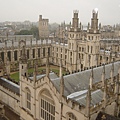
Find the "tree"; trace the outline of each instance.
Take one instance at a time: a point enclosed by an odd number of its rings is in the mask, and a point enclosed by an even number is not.
[[[37,27],[35,26],[34,26],[29,30],[21,30],[20,32],[16,32],[15,35],[32,35],[37,39],[39,39],[39,31]]]

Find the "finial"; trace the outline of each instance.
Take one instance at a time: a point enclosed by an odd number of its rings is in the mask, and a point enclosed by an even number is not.
[[[64,94],[64,79],[62,73],[62,60],[60,60],[60,101],[62,101],[62,97]]]
[[[90,79],[90,89],[92,89],[93,83],[93,78],[94,80],[93,73],[93,67],[92,67]]]
[[[34,66],[34,82],[36,82],[37,78],[38,66],[37,61],[35,61]]]
[[[89,120],[90,118],[90,111],[91,99],[91,94],[90,85],[89,85],[87,94],[86,99],[86,115]]]
[[[24,63],[27,63],[27,56],[25,52],[25,46],[23,46],[22,49],[22,54],[20,58],[20,61]]]
[[[114,71],[114,62],[112,62],[111,71],[111,83],[113,83]]]
[[[103,65],[102,76],[102,81],[101,79],[102,83],[103,88],[104,87],[105,75],[105,64]]]
[[[46,63],[46,76],[49,77],[49,56],[47,54]]]

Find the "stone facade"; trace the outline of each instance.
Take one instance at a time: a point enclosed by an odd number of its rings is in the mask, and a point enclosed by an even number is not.
[[[29,64],[28,67],[33,67],[34,63],[34,62],[37,58],[39,65],[41,65],[45,64],[46,58],[49,53],[50,61],[50,63],[60,66],[60,62],[62,59],[62,64],[65,69],[71,73],[75,71],[86,69],[93,66],[97,66],[104,63],[110,63],[110,62],[119,60],[120,56],[119,57],[120,48],[119,44],[118,44],[108,41],[115,41],[113,42],[117,41],[113,39],[107,40],[109,39],[101,39],[101,30],[100,32],[101,25],[98,26],[98,11],[93,10],[92,12],[91,25],[88,23],[87,31],[85,32],[82,27],[81,23],[81,21],[79,25],[78,11],[74,11],[73,15],[72,24],[65,30],[66,27],[64,22],[63,27],[64,29],[61,29],[62,34],[56,38],[51,39],[53,40],[47,39],[47,38],[43,40],[42,38],[39,40],[34,39],[32,36],[30,37],[25,36],[20,38],[15,36],[9,38],[9,35],[6,41],[5,39],[4,39],[0,46],[0,51],[1,57],[3,61],[8,68],[5,73],[9,74],[10,71],[14,71],[18,70],[19,58],[21,55],[21,51],[22,49],[20,45],[20,40],[25,41],[26,52]],[[19,38],[19,42],[14,39],[10,39],[13,38]],[[45,23],[46,27],[44,31],[46,31],[48,23]],[[44,23],[44,18],[43,20],[41,15],[40,18]],[[117,43],[119,43],[120,40],[118,38],[117,42],[118,41]],[[40,32],[43,28],[41,26],[41,30],[39,29]],[[45,20],[46,22],[49,20]]]
[[[40,39],[44,39],[49,37],[49,20],[47,19],[43,19],[41,14],[39,17],[39,37]]]
[[[15,40],[2,42],[0,48],[1,50],[0,65],[5,68],[0,68],[1,72],[0,73],[0,101],[5,105],[12,109],[17,115],[19,115],[21,120],[85,120],[95,120],[99,112],[102,111],[106,113],[117,117],[119,114],[120,103],[119,105],[120,98],[119,94],[120,68],[119,44],[113,43],[109,43],[108,40],[101,40],[100,26],[98,28],[98,11],[94,10],[92,11],[91,27],[88,23],[87,33],[83,34],[83,30],[80,23],[79,25],[78,11],[74,11],[71,27],[67,30],[67,42],[66,44],[63,35],[61,40],[51,40],[47,39],[43,40],[42,38],[39,40],[33,39],[27,40],[13,41]],[[9,75],[11,70],[15,70],[19,67],[19,75],[20,85],[16,84],[3,77],[5,73]],[[49,63],[60,66],[60,77],[56,76],[54,73],[50,72]],[[46,74],[38,75],[38,71],[37,67],[46,64]],[[34,72],[32,77],[29,77],[28,72],[28,68],[34,67]],[[71,74],[63,76],[62,73],[62,67],[66,68]],[[108,45],[105,44],[107,41]],[[109,46],[112,44],[112,47]]]

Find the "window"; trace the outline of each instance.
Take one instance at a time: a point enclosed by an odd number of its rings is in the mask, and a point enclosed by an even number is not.
[[[81,47],[79,47],[79,51],[81,51]]]
[[[77,120],[76,116],[72,113],[68,113],[67,116],[67,120]]]
[[[91,48],[91,54],[93,50],[93,49],[92,45]]]
[[[11,61],[11,51],[8,51],[7,55],[10,61]]]
[[[38,48],[38,57],[40,57],[40,48]]]
[[[40,119],[43,120],[55,120],[55,108],[54,99],[53,101],[52,97],[47,90],[44,90],[41,95],[40,98],[41,96],[40,103]]]
[[[31,93],[29,89],[27,87],[26,90],[26,106],[30,111],[31,109]]]
[[[43,57],[45,57],[45,48],[43,48]]]
[[[84,52],[84,48],[82,48],[82,52]]]
[[[27,57],[29,60],[29,50],[27,50]]]
[[[88,54],[89,52],[89,45],[88,47]]]
[[[92,35],[92,39],[93,41],[93,37]]]
[[[84,54],[82,54],[82,59],[84,59]]]
[[[14,59],[16,62],[17,58],[17,51],[14,51]]]
[[[88,36],[88,40],[90,40],[90,36]]]
[[[48,56],[50,56],[50,48],[48,48]]]
[[[35,49],[32,50],[33,58],[35,58]]]

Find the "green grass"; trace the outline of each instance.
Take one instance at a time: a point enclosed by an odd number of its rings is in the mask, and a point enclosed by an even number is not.
[[[19,72],[14,72],[16,73],[11,73],[10,77],[16,81],[19,81]],[[59,77],[59,67],[55,67],[57,66],[53,67],[50,67],[50,71],[51,70],[57,74]],[[38,70],[41,74],[42,70],[45,70],[46,69],[45,65],[44,67],[39,67]],[[32,69],[28,69],[28,73],[33,73],[34,69],[35,68],[30,68]],[[65,72],[67,71],[63,70],[63,74],[67,73]]]
[[[16,81],[19,81],[19,72],[18,72],[11,74],[10,77]]]

